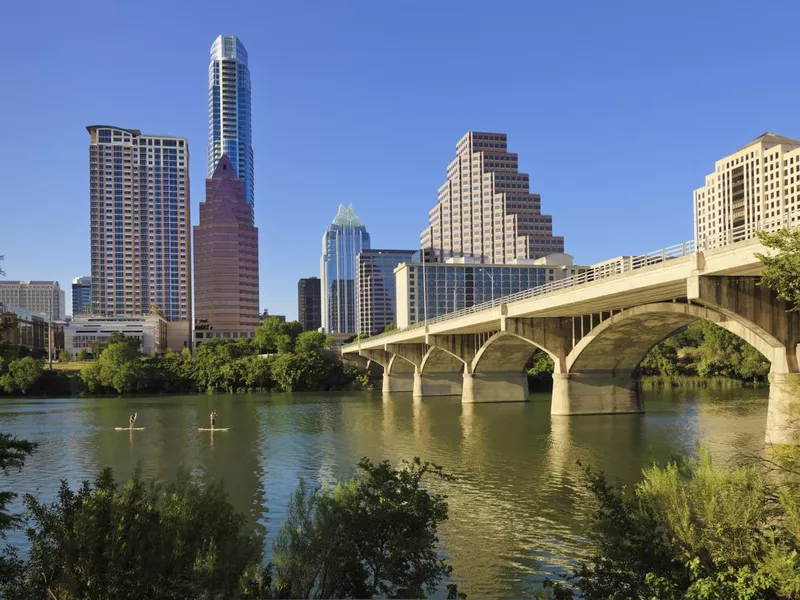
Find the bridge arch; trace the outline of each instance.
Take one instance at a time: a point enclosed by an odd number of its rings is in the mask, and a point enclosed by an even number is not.
[[[454,354],[436,346],[430,346],[423,358],[420,365],[420,373],[424,375],[431,373],[461,373],[464,369],[466,362]]]
[[[411,374],[417,372],[417,366],[412,362],[394,353],[389,360],[384,372],[388,375]]]
[[[750,344],[771,362],[773,372],[784,373],[790,372],[785,345],[760,327],[739,316],[697,304],[675,303],[653,303],[627,309],[602,322],[581,339],[566,358],[567,373],[600,371],[614,373],[631,373],[635,371],[645,356],[654,346],[693,321],[706,320],[722,327]]]
[[[481,346],[470,366],[470,373],[489,372],[512,372],[517,371],[522,372],[536,349],[542,350],[553,359],[556,373],[561,373],[561,361],[557,355],[547,348],[523,336],[505,331],[500,331],[492,336]]]

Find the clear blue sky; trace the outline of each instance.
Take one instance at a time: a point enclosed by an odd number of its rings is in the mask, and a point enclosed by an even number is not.
[[[519,153],[521,170],[530,173],[532,191],[542,193],[543,212],[553,214],[554,232],[566,237],[566,249],[582,264],[655,249],[692,238],[692,190],[702,185],[714,162],[767,130],[800,139],[800,46],[797,34],[800,2],[774,2],[764,9],[750,2],[484,2],[438,0],[305,2],[40,1],[13,2],[4,6],[3,77],[0,92],[2,186],[0,190],[0,247],[9,279],[58,279],[66,289],[74,276],[89,274],[88,124],[110,124],[189,138],[191,157],[192,222],[196,225],[204,188],[207,131],[207,69],[210,44],[219,33],[238,35],[248,48],[252,80],[257,224],[260,230],[261,305],[272,313],[297,316],[296,279],[318,275],[322,233],[341,203],[352,203],[370,231],[374,247],[415,248],[458,138],[468,130],[507,132],[511,151]]]

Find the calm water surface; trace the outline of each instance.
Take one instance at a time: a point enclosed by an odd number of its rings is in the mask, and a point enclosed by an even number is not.
[[[397,460],[416,456],[442,464],[458,478],[447,486],[451,517],[442,530],[444,549],[455,569],[455,580],[472,597],[522,597],[530,595],[536,581],[570,567],[588,552],[585,531],[589,500],[581,485],[578,460],[604,470],[613,479],[635,482],[643,467],[706,444],[720,461],[727,461],[744,449],[758,450],[763,443],[768,391],[754,390],[646,392],[644,415],[553,417],[549,416],[549,395],[533,395],[529,403],[462,405],[458,396],[415,400],[409,394],[351,393],[7,400],[0,402],[0,430],[41,444],[24,469],[3,480],[4,487],[52,500],[61,478],[75,484],[109,466],[125,479],[139,462],[146,475],[170,480],[181,466],[203,478],[223,480],[235,506],[248,514],[253,526],[266,531],[269,549],[299,477],[326,482],[350,475],[360,457]],[[207,427],[211,408],[218,411],[218,426],[232,428],[226,432],[197,432],[197,426]],[[113,427],[126,425],[129,412],[138,411],[137,425],[146,426],[146,431],[114,431]],[[25,546],[18,534],[9,541]]]

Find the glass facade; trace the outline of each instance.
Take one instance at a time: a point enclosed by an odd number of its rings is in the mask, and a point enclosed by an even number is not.
[[[415,252],[414,250],[387,250],[373,249],[362,251],[357,258],[357,290],[358,312],[357,333],[362,336],[369,336],[382,332],[389,323],[396,324],[396,287],[394,270],[400,263],[411,262]]]
[[[72,284],[72,315],[88,314],[91,310],[91,277],[84,276],[73,279]]]
[[[397,273],[397,279],[403,278],[403,287],[408,297],[398,303],[398,326],[405,326],[538,286],[583,272],[587,267],[551,265],[484,265],[435,263],[427,264],[405,264],[405,268]]]
[[[355,334],[357,330],[356,287],[356,267],[358,254],[370,247],[370,237],[359,217],[355,214],[351,205],[346,208],[340,205],[336,217],[323,236],[321,266],[322,325],[326,333]]]
[[[254,157],[252,143],[251,104],[251,85],[247,51],[237,36],[218,36],[211,47],[208,84],[209,92],[209,138],[207,156],[207,177],[211,178],[219,161],[224,154],[228,156],[241,181],[245,183],[245,202],[254,208]]]

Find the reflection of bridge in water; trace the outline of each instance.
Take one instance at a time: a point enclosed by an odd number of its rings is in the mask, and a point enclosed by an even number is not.
[[[409,391],[418,397],[459,394],[463,402],[526,401],[529,394],[525,367],[536,347],[548,353],[555,365],[551,412],[555,415],[633,413],[643,411],[638,365],[654,345],[694,321],[703,319],[719,325],[750,343],[771,362],[767,439],[782,442],[789,438],[790,407],[800,386],[799,350],[800,314],[787,312],[788,306],[773,291],[758,285],[761,265],[755,254],[766,252],[751,230],[747,239],[710,250],[696,251],[692,242],[640,257],[624,259],[600,272],[589,272],[350,344],[341,348],[344,355],[358,355],[383,366],[383,391]]]

